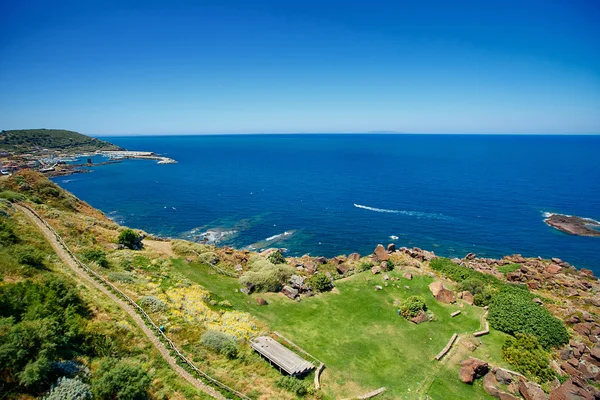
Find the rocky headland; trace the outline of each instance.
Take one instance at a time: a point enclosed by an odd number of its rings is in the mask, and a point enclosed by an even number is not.
[[[600,222],[596,221],[592,219],[560,214],[550,214],[544,221],[548,225],[568,234],[580,236],[600,236],[600,226]]]

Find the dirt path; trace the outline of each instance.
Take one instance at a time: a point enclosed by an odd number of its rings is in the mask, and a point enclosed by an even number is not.
[[[157,349],[161,355],[176,372],[183,378],[199,390],[216,399],[225,400],[224,396],[192,375],[176,363],[175,359],[164,346],[151,329],[146,325],[142,319],[130,305],[111,292],[105,287],[93,279],[85,272],[81,269],[75,261],[64,249],[58,241],[53,232],[48,229],[31,211],[19,205],[15,205],[18,209],[30,219],[42,232],[57,254],[66,265],[77,274],[80,279],[103,293],[123,309],[129,315]]]

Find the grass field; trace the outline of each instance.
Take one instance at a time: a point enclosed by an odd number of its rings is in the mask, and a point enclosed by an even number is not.
[[[471,387],[458,381],[458,362],[469,355],[463,346],[457,345],[454,355],[442,363],[434,361],[434,357],[446,344],[453,333],[471,333],[480,329],[480,318],[483,310],[478,307],[440,304],[434,299],[427,286],[434,280],[428,276],[414,276],[412,281],[401,278],[396,282],[391,281],[380,291],[375,290],[374,285],[384,285],[382,276],[365,272],[337,282],[335,291],[294,302],[280,294],[264,293],[247,296],[239,292],[239,284],[236,279],[225,277],[202,265],[189,265],[175,259],[174,268],[191,280],[203,286],[219,297],[228,300],[238,309],[249,312],[264,322],[273,330],[281,333],[326,364],[322,380],[324,392],[335,398],[356,396],[384,386],[389,389],[380,398],[425,398],[426,394],[431,399],[490,398],[483,390],[480,382]],[[435,316],[435,321],[416,325],[398,316],[394,302],[412,295],[421,295]],[[499,360],[501,339],[491,335],[473,355],[494,354],[493,359]],[[258,306],[255,299],[260,296],[268,300],[269,306]],[[402,271],[389,272],[390,277],[401,277]],[[452,319],[450,313],[460,309],[463,313]]]

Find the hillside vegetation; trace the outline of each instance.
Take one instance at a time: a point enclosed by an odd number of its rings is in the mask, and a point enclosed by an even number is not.
[[[67,150],[75,152],[79,151],[83,152],[87,151],[106,150],[118,150],[119,147],[105,141],[90,137],[74,131],[50,129],[27,129],[25,130],[4,130],[0,132],[0,150],[11,152],[16,154],[29,152],[42,149],[57,150]]]
[[[36,172],[22,171],[0,182],[0,338],[0,389],[17,397],[22,394],[41,396],[53,392],[52,385],[85,390],[99,398],[126,398],[114,388],[105,392],[97,382],[113,382],[128,376],[131,389],[151,398],[203,398],[155,356],[152,347],[115,304],[73,280],[43,237],[11,204],[24,202],[37,211],[64,239],[71,251],[90,268],[136,302],[165,332],[181,352],[202,371],[250,399],[327,399],[354,398],[384,386],[387,390],[376,399],[491,399],[481,378],[469,384],[458,381],[461,361],[472,356],[487,361],[491,366],[516,370],[549,393],[569,378],[563,356],[578,356],[591,373],[598,373],[591,355],[600,331],[597,302],[598,282],[585,272],[565,267],[557,279],[549,271],[535,272],[536,266],[556,268],[551,260],[504,260],[501,269],[474,270],[464,261],[434,257],[427,260],[419,253],[383,250],[386,261],[377,260],[378,255],[358,256],[286,258],[277,251],[258,253],[177,240],[166,240],[120,226]],[[300,378],[284,377],[249,346],[252,339],[265,334],[301,353],[277,331],[309,353],[300,354],[316,365],[325,364],[319,390],[313,386],[314,372]],[[34,326],[49,333],[18,353],[20,333],[35,331]],[[544,291],[511,280],[525,273],[542,278],[551,285]],[[435,357],[454,334],[459,335],[455,345],[439,362]],[[498,389],[521,399],[516,379],[513,385],[499,384]],[[83,372],[66,373],[58,366],[71,361]],[[435,284],[442,284],[441,293],[458,297],[448,301],[432,293]],[[479,337],[473,335],[486,327],[489,320],[489,333]],[[110,345],[94,337],[98,333],[109,338]],[[418,323],[410,320],[420,314],[426,318]],[[570,297],[560,294],[567,289]]]

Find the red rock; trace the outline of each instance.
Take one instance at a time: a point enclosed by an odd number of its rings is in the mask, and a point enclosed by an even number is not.
[[[263,306],[268,305],[268,303],[264,298],[260,297],[259,297],[255,299],[257,300],[256,301],[258,305]]]
[[[567,362],[562,362],[564,363],[560,364],[560,368],[568,374],[568,375],[573,376],[577,375],[579,374],[577,370],[571,365]]]
[[[348,260],[352,261],[356,261],[360,260],[360,254],[356,253],[353,253],[348,256]]]
[[[321,264],[325,264],[327,263],[327,259],[324,257],[316,257],[315,260],[316,263]]]
[[[410,319],[413,323],[417,324],[428,321],[428,317],[426,313],[422,310],[420,310],[416,316]]]
[[[588,336],[590,334],[591,330],[590,328],[591,328],[590,323],[579,323],[573,326],[573,330],[574,330],[584,336]]]
[[[559,273],[562,269],[559,265],[553,264],[552,264],[547,267],[546,268],[546,272],[550,273],[551,274],[555,274]]]
[[[342,263],[342,260],[340,259],[341,258],[335,257],[331,259],[330,260],[330,264],[331,264],[335,266],[336,266]]]
[[[534,281],[529,281],[531,282],[527,282],[527,285],[530,290],[536,290],[540,289],[540,284],[538,282]]]
[[[466,291],[464,292],[463,293],[463,299],[467,304],[472,305],[473,305],[474,301],[474,296],[470,292]]]
[[[521,381],[518,387],[519,391],[523,397],[527,400],[547,400],[548,396],[544,393],[540,386],[534,383],[530,382]]]
[[[587,276],[594,277],[594,275],[593,271],[590,270],[585,268],[581,268],[580,271],[582,274]]]
[[[437,301],[444,303],[450,304],[456,302],[456,297],[454,293],[450,290],[444,288],[440,291],[438,293],[435,297]]]
[[[439,281],[433,281],[429,286],[429,288],[433,295],[435,297],[444,287],[443,283]]]
[[[520,272],[517,271],[506,274],[506,276],[507,280],[512,282],[516,281],[520,281],[522,276],[521,272]]]
[[[565,382],[556,389],[551,392],[550,396],[550,400],[594,400],[594,396],[587,389],[585,384],[581,380],[577,378],[571,377]]]
[[[388,244],[387,249],[387,250],[389,253],[393,253],[396,249],[396,248],[395,244],[392,243]]]
[[[379,266],[375,266],[371,268],[371,270],[372,274],[378,274],[382,271],[381,270]]]
[[[410,272],[406,271],[402,276],[404,278],[410,280],[412,280],[412,274]]]
[[[284,286],[281,292],[286,296],[293,300],[294,299],[295,299],[299,292],[298,290],[293,288],[289,286]]]
[[[347,266],[344,264],[340,264],[338,265],[337,265],[336,269],[338,272],[339,273],[343,275],[346,274],[349,270],[348,266]]]
[[[459,372],[459,379],[463,382],[468,384],[472,384],[474,380],[485,375],[489,371],[489,367],[488,363],[478,359],[474,358],[470,358],[461,362],[461,368]]]
[[[571,358],[567,360],[568,363],[575,368],[577,368],[579,364],[579,361],[575,358]]]
[[[590,355],[597,360],[599,360],[600,362],[600,345],[595,345],[590,351]]]
[[[386,261],[389,259],[389,255],[383,246],[384,245],[379,244],[374,251],[374,254],[377,261]]]
[[[315,263],[311,261],[307,261],[309,262],[304,263],[304,266],[310,274],[314,274],[318,269]]]

